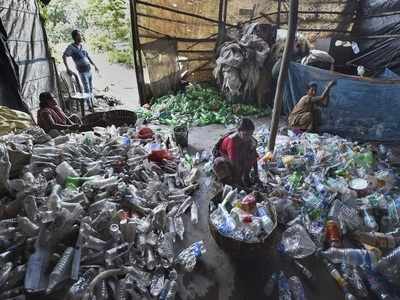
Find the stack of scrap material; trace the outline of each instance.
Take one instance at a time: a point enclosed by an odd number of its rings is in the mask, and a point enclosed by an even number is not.
[[[228,96],[241,96],[245,99],[250,96],[255,89],[260,77],[261,72],[268,57],[270,52],[270,45],[264,40],[257,35],[256,30],[258,23],[253,23],[244,27],[239,38],[222,44],[219,50],[219,55],[216,61],[217,65],[214,71],[214,75],[224,94]]]
[[[28,114],[18,111],[10,109],[9,108],[4,106],[0,106],[0,135],[3,135],[15,130],[20,129],[24,129],[29,127],[33,125],[32,123],[32,119]]]
[[[183,239],[185,232],[184,220],[187,216],[194,225],[198,222],[198,205],[192,195],[198,186],[199,169],[189,169],[181,163],[178,151],[166,148],[164,136],[154,134],[143,139],[131,128],[106,128],[98,128],[94,131],[58,137],[43,144],[37,143],[31,147],[32,156],[26,165],[24,174],[16,179],[9,178],[10,162],[5,144],[0,144],[0,178],[7,191],[1,194],[0,227],[0,254],[2,262],[2,270],[0,276],[0,299],[18,298],[25,299],[24,295],[39,294],[41,298],[65,287],[68,292],[68,299],[154,299],[174,299],[177,289],[177,279],[183,271],[189,272],[193,270],[199,257],[206,251],[203,241],[194,242],[189,248],[179,250],[175,245],[175,241]]]

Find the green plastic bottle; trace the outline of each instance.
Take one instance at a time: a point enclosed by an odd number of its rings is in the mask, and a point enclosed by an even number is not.
[[[86,181],[90,179],[91,178],[85,177],[76,177],[70,176],[66,178],[65,182],[65,186],[68,188],[70,188],[75,189],[79,187]]]

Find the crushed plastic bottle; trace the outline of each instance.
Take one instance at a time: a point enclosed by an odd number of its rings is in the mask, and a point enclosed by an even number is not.
[[[288,281],[289,287],[290,290],[294,300],[306,300],[305,291],[302,283],[300,279],[296,276],[291,276]]]
[[[362,297],[364,298],[368,296],[368,290],[363,281],[359,272],[355,266],[351,266],[344,263],[341,264],[341,269],[343,276],[344,280],[348,283],[357,296]]]
[[[383,300],[398,300],[400,299],[398,296],[394,295],[389,291],[388,290],[386,284],[382,279],[380,275],[375,272],[371,271],[366,271],[365,274],[366,281],[368,285],[369,288],[378,299]]]
[[[295,260],[294,261],[295,265],[300,271],[307,279],[312,281],[313,280],[313,276],[312,272],[308,269],[302,264],[299,261]]]
[[[163,274],[155,274],[151,282],[150,290],[150,294],[154,297],[158,297],[160,294],[164,286],[165,278]]]
[[[364,224],[367,230],[367,231],[371,231],[374,232],[378,231],[379,226],[378,225],[374,218],[368,211],[365,207],[362,211],[363,212],[364,220]]]
[[[323,259],[323,261],[327,269],[330,274],[335,280],[339,286],[343,291],[345,295],[345,299],[348,300],[356,300],[356,297],[352,294],[350,293],[348,284],[340,274],[338,270],[336,269],[334,265],[325,259]]]
[[[281,271],[279,274],[278,280],[279,298],[279,300],[290,300],[292,299],[292,295],[290,290],[289,287],[289,283],[287,278],[285,274]]]
[[[395,285],[400,286],[399,279],[400,281],[400,247],[397,247],[379,261],[376,266],[376,270],[385,276],[386,279],[391,282],[397,284]]]
[[[187,272],[192,272],[197,262],[197,259],[205,253],[206,251],[203,241],[199,241],[194,243],[179,254],[178,255],[176,259],[176,262],[182,265]]]
[[[376,266],[381,255],[381,253],[375,248],[371,250],[354,249],[346,248],[348,249],[329,248],[328,250],[321,252],[321,254],[335,264],[344,263],[354,266],[360,266],[367,269],[372,269]]]
[[[379,232],[354,232],[349,236],[353,239],[361,243],[367,244],[371,246],[376,247],[380,249],[392,249],[398,246],[400,246],[400,237],[396,237],[390,234],[387,234]]]
[[[70,276],[71,266],[73,258],[74,252],[74,248],[70,247],[66,248],[66,249],[58,262],[51,273],[50,273],[48,286],[47,290],[48,292],[54,289],[56,285],[60,283],[64,280],[68,278]]]

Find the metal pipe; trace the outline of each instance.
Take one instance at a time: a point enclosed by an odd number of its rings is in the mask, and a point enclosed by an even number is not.
[[[279,119],[281,114],[282,104],[282,98],[284,83],[287,77],[288,67],[295,39],[297,25],[298,15],[298,8],[299,4],[298,0],[290,0],[289,15],[289,26],[284,53],[283,54],[281,66],[277,84],[276,92],[274,102],[274,106],[272,116],[270,137],[268,143],[268,150],[272,153],[274,151],[279,124]]]

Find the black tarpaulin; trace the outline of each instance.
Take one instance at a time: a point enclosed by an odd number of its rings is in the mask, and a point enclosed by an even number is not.
[[[29,112],[28,111],[22,100],[19,87],[18,70],[16,65],[10,54],[6,41],[6,33],[0,21],[0,24],[0,87],[0,106],[6,106],[12,109],[20,110],[25,112]]]
[[[17,65],[19,77],[18,80],[22,100],[30,112],[35,116],[35,112],[38,108],[38,98],[40,93],[46,91],[55,92],[56,88],[55,82],[55,74],[53,71],[53,65],[50,58],[48,50],[46,37],[43,25],[40,19],[38,7],[35,0],[0,0],[0,20],[5,31],[7,45],[11,56]],[[13,100],[18,102],[18,99]]]
[[[383,70],[387,68],[397,72],[400,72],[400,39],[398,37],[389,37],[392,35],[400,35],[400,0],[366,0],[360,2],[357,18],[353,28],[353,34],[357,37],[363,37],[357,40],[361,52],[358,55],[357,59],[352,62],[358,65],[362,65],[369,69],[376,71]]]

